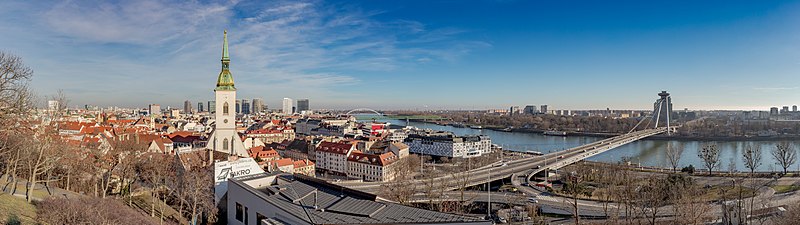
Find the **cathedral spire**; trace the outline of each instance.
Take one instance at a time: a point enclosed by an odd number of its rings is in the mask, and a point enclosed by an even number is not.
[[[231,72],[229,70],[230,61],[228,49],[227,32],[225,29],[223,40],[223,49],[221,62],[222,64],[222,69],[218,77],[216,86],[215,91],[235,91],[234,82]]]
[[[228,45],[227,36],[227,30],[224,30],[223,46],[222,59],[223,61],[227,60],[229,61]]]

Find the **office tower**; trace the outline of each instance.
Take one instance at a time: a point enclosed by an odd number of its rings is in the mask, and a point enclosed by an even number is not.
[[[779,112],[779,108],[777,107],[771,107],[770,110],[770,115],[777,115]]]
[[[543,114],[547,114],[548,112],[548,106],[546,105],[542,105],[541,104],[539,113]]]
[[[788,113],[789,111],[789,106],[783,106],[781,110],[781,113]]]
[[[797,111],[798,108],[797,105],[793,105],[792,107],[792,111],[794,112],[798,112]]]
[[[184,103],[184,113],[187,114],[192,113],[192,103],[188,100],[187,99]]]
[[[535,105],[526,105],[524,108],[522,113],[525,114],[536,114],[537,110]]]
[[[284,98],[283,101],[283,105],[282,109],[284,114],[293,114],[293,100],[290,98]]]
[[[304,111],[308,111],[309,109],[309,99],[301,99],[297,100],[297,108],[296,112],[300,112],[301,113]]]
[[[244,100],[241,100],[241,110],[242,114],[251,114],[251,107],[250,100],[246,99],[242,99]]]
[[[511,106],[509,111],[509,115],[511,115],[518,114],[520,110],[519,106]]]
[[[197,107],[198,112],[204,112],[204,106],[202,102],[198,102],[198,109]]]
[[[208,112],[213,113],[217,112],[216,111],[216,108],[215,101],[208,101],[207,104],[208,108]]]
[[[235,99],[235,110],[236,114],[240,114],[241,112],[241,100],[237,99],[236,101]]]
[[[263,99],[259,98],[254,98],[252,101],[252,113],[254,113],[255,114],[264,112],[265,108]]]
[[[49,100],[48,103],[48,110],[52,111],[54,112],[59,110],[59,101],[53,100]]]
[[[161,114],[161,110],[160,105],[156,104],[150,104],[148,107],[150,116],[151,115],[159,115]]]

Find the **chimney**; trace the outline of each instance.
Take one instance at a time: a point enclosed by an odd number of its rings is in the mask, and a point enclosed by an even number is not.
[[[314,190],[314,209],[317,210],[318,208],[318,199],[317,190]]]

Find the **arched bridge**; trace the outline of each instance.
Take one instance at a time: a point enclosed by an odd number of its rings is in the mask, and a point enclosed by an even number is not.
[[[349,115],[354,112],[370,112],[377,115],[382,116],[384,116],[385,115],[373,109],[365,108],[358,108],[349,111],[345,113],[345,115]]]

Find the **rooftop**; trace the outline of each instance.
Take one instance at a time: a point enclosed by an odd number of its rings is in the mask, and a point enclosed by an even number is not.
[[[480,224],[489,224],[491,222],[474,217],[433,211],[406,206],[382,200],[371,194],[331,184],[315,178],[301,175],[281,175],[273,185],[255,188],[245,183],[258,183],[258,179],[268,179],[266,174],[234,178],[230,180],[231,185],[237,185],[254,194],[264,200],[264,204],[271,204],[288,214],[306,222],[314,224],[364,224],[439,223]]]

